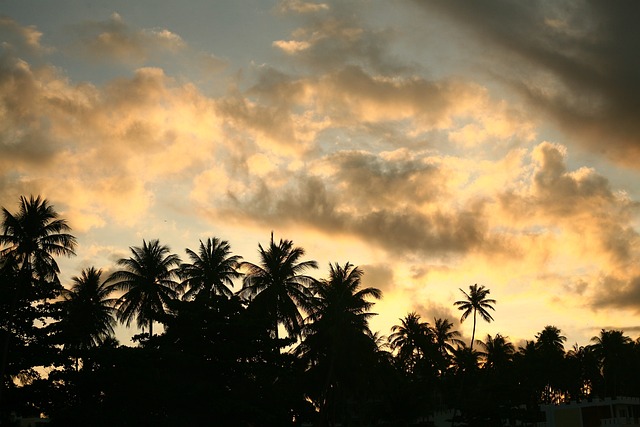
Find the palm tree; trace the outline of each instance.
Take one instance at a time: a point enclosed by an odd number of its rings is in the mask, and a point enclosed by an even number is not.
[[[433,336],[436,346],[443,357],[447,358],[455,349],[454,345],[459,346],[463,344],[459,337],[461,336],[460,332],[456,330],[452,330],[453,324],[448,319],[436,318],[434,320],[434,324],[431,328],[431,332]]]
[[[343,267],[337,263],[330,264],[329,279],[315,282],[312,286],[314,297],[310,300],[309,313],[304,330],[305,341],[300,345],[304,359],[308,360],[313,370],[323,372],[324,381],[319,404],[323,416],[327,416],[325,412],[329,399],[328,393],[331,388],[334,395],[342,383],[342,393],[345,387],[354,388],[363,380],[363,370],[368,365],[373,366],[378,360],[376,336],[370,332],[368,319],[376,314],[369,311],[374,304],[369,298],[380,299],[383,293],[378,289],[370,287],[361,288],[362,270],[347,262]]]
[[[483,286],[478,287],[478,285],[474,284],[469,287],[471,292],[467,293],[461,289],[459,290],[466,296],[465,300],[456,301],[454,304],[459,310],[463,311],[460,322],[463,322],[472,312],[474,320],[470,349],[472,351],[475,337],[476,325],[476,319],[478,312],[483,320],[489,322],[494,320],[487,309],[495,310],[492,304],[497,302],[493,299],[486,298],[490,291]]]
[[[240,267],[247,270],[240,293],[253,298],[251,305],[265,313],[271,323],[270,328],[277,340],[279,334],[277,325],[282,324],[290,337],[299,336],[303,319],[299,309],[308,309],[311,295],[309,288],[316,281],[311,277],[303,274],[306,270],[317,267],[317,263],[313,261],[299,261],[306,254],[303,248],[293,246],[293,241],[280,239],[278,245],[274,241],[272,232],[270,244],[266,249],[259,245],[260,264],[243,262]]]
[[[464,373],[466,374],[475,372],[479,369],[480,359],[484,354],[483,352],[479,352],[463,344],[455,349],[453,352],[453,367],[457,373]],[[461,389],[465,387],[462,386]]]
[[[66,336],[65,347],[77,351],[83,351],[100,345],[114,335],[115,317],[116,311],[113,306],[116,300],[110,296],[114,289],[101,280],[102,271],[91,267],[83,270],[80,277],[76,276],[72,277],[73,285],[70,289],[63,290],[63,296],[64,300],[62,304],[64,313],[61,325],[63,332]]]
[[[2,208],[3,218],[0,239],[0,257],[9,259],[17,266],[18,264],[21,275],[28,274],[35,274],[37,279],[58,283],[59,268],[53,256],[73,256],[76,243],[76,238],[67,232],[71,230],[65,219],[59,219],[58,214],[46,199],[31,196],[28,200],[21,195],[18,214],[11,214],[6,208]]]
[[[192,263],[185,263],[180,266],[180,275],[183,280],[181,285],[188,288],[182,299],[189,300],[195,298],[203,298],[208,299],[214,295],[223,295],[230,298],[233,294],[230,289],[233,285],[233,280],[243,276],[238,270],[240,264],[241,256],[231,256],[230,246],[228,242],[215,237],[207,239],[206,243],[200,242],[198,254],[187,247],[186,251]]]
[[[143,241],[143,247],[130,247],[132,257],[119,259],[117,264],[124,269],[114,272],[106,281],[116,290],[125,292],[116,302],[119,321],[125,322],[128,327],[133,319],[137,318],[137,326],[141,328],[148,324],[149,330],[149,336],[153,337],[153,323],[160,315],[164,314],[166,304],[178,296],[179,284],[173,279],[177,277],[177,268],[180,264],[180,258],[174,254],[170,254],[169,246],[161,245],[157,239],[149,242]]]
[[[391,329],[392,334],[389,337],[389,343],[392,350],[397,351],[399,361],[409,373],[413,369],[419,359],[425,356],[425,350],[428,344],[434,340],[428,322],[422,322],[420,315],[415,312],[411,312],[404,317],[400,319],[400,325],[393,325]]]
[[[76,244],[76,238],[67,232],[71,230],[66,221],[62,219],[46,199],[32,196],[28,199],[22,196],[20,200],[18,213],[11,214],[6,208],[2,208],[2,219],[0,239],[0,257],[2,261],[3,277],[10,280],[11,290],[6,315],[5,329],[0,366],[0,401],[4,385],[4,378],[8,359],[9,343],[15,324],[15,315],[19,304],[29,308],[32,302],[55,297],[61,288],[58,277],[59,269],[54,257],[60,255],[73,257]],[[37,287],[32,286],[35,280],[41,285]],[[47,317],[44,313],[41,317]]]
[[[540,333],[536,334],[535,348],[538,356],[539,369],[537,373],[537,379],[540,385],[543,385],[540,399],[546,403],[562,401],[567,396],[564,378],[566,371],[566,362],[565,357],[564,344],[566,337],[562,335],[560,329],[551,325],[546,325]]]
[[[553,325],[548,325],[543,328],[543,330],[536,335],[536,348],[543,353],[550,354],[557,354],[564,355],[564,343],[567,339],[565,336],[561,335],[561,330]]]
[[[482,347],[484,348],[485,358],[485,367],[492,370],[503,370],[513,359],[515,352],[515,348],[513,344],[508,341],[508,337],[505,337],[500,334],[496,334],[495,337],[491,337],[491,335],[487,335],[486,342],[481,342]]]
[[[624,376],[625,366],[631,353],[631,349],[632,339],[624,334],[622,330],[606,330],[602,329],[599,336],[594,336],[591,340],[594,344],[591,346],[600,364],[602,374],[605,384],[605,393],[614,396],[618,394]]]

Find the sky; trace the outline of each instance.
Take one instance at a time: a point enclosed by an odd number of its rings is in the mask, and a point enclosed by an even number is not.
[[[561,328],[568,345],[585,345],[602,329],[622,329],[634,339],[640,336],[640,98],[640,2],[555,1],[335,0],[166,1],[0,0],[0,205],[15,213],[20,195],[43,195],[67,221],[78,241],[77,257],[59,260],[63,285],[89,265],[112,272],[118,259],[130,256],[129,248],[155,238],[186,260],[185,248],[197,249],[200,240],[219,236],[247,261],[258,262],[258,244],[267,245],[270,237],[290,239],[321,267],[310,275],[326,278],[330,263],[351,263],[364,270],[363,285],[381,288],[384,296],[375,306],[371,329],[388,336],[390,327],[414,310],[432,324],[435,317],[448,317],[468,339],[473,322],[458,323],[461,314],[453,305],[473,283],[489,288],[496,302],[493,323],[478,323],[477,337],[501,333],[517,343],[531,339],[548,324]],[[136,329],[118,329],[123,344]]]

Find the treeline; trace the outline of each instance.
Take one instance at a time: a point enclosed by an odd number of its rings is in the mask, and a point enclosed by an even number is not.
[[[375,301],[383,296],[379,289],[362,287],[363,271],[347,262],[330,264],[327,277],[319,280],[310,275],[319,265],[305,258],[305,250],[284,239],[258,246],[258,263],[251,263],[234,254],[228,242],[214,237],[201,242],[182,259],[157,240],[143,241],[141,246],[130,247],[130,256],[119,260],[109,276],[94,268],[84,269],[65,288],[60,282],[56,257],[74,255],[76,243],[69,227],[48,202],[40,197],[21,198],[15,214],[3,207],[0,240],[0,339],[2,343],[0,413],[2,425],[16,424],[18,417],[46,415],[54,426],[276,426],[297,425],[394,426],[427,425],[434,414],[455,410],[456,421],[477,425],[532,423],[540,418],[539,405],[600,396],[640,395],[640,343],[615,330],[603,330],[588,346],[565,349],[566,339],[558,328],[549,325],[519,349],[500,333],[475,341],[475,320],[490,321],[494,303],[485,287],[473,285],[453,304],[474,321],[473,337],[468,347],[448,319],[423,320],[417,313],[408,313],[385,337],[371,331],[368,324]],[[135,346],[120,345],[113,335],[116,323],[135,324],[144,332],[134,337]],[[154,323],[163,325],[161,333],[154,333]]]

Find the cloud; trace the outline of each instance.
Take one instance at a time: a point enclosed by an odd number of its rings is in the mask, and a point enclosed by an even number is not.
[[[380,289],[384,294],[393,290],[395,286],[393,269],[389,265],[383,264],[375,264],[377,265],[368,264],[366,265],[359,266],[364,273],[363,278],[363,287],[370,287]]]
[[[152,187],[171,181],[171,177],[191,168],[204,167],[222,134],[216,118],[214,102],[200,94],[192,84],[179,85],[158,68],[140,68],[131,77],[115,79],[101,88],[87,83],[72,84],[59,70],[46,64],[34,67],[23,59],[5,53],[0,59],[0,145],[2,149],[0,181],[0,195],[3,200],[15,200],[18,194],[40,194],[69,209],[69,218],[77,232],[105,226],[108,221],[130,225],[140,220],[154,202]]]
[[[321,3],[307,2],[300,0],[281,0],[278,5],[278,10],[282,13],[292,12],[304,14],[305,13],[311,13],[330,9],[327,3]]]
[[[131,28],[118,13],[113,13],[107,21],[93,21],[87,22],[75,28],[83,52],[93,58],[102,61],[121,61],[126,63],[141,64],[151,57],[162,52],[170,52],[175,53],[186,48],[186,44],[180,36],[164,28],[142,29]]]
[[[590,244],[579,251],[592,254],[606,253],[606,262],[620,266],[625,265],[635,256],[640,242],[639,237],[632,224],[633,212],[637,212],[638,206],[636,202],[632,202],[625,193],[613,191],[608,180],[592,169],[584,167],[574,171],[568,171],[565,163],[566,147],[545,142],[538,145],[532,152],[533,168],[526,184],[518,190],[509,190],[498,196],[503,209],[512,222],[521,226],[541,225],[548,230],[560,230],[566,238],[570,237],[576,241],[581,240]]]
[[[392,53],[391,44],[397,35],[390,29],[371,29],[361,18],[361,10],[354,10],[358,5],[346,2],[335,2],[331,5],[304,3],[297,1],[285,1],[280,3],[280,10],[303,14],[305,23],[291,32],[289,39],[274,41],[272,45],[286,54],[289,59],[317,71],[327,71],[347,65],[358,66],[384,74],[411,72],[414,66],[407,66]]]
[[[425,3],[413,2],[427,12],[440,11],[474,34],[463,36],[467,42],[483,44],[483,51],[490,48],[493,55],[484,55],[495,60],[491,62],[475,57],[492,73],[499,75],[511,88],[515,88],[534,108],[556,123],[576,141],[596,153],[601,153],[628,167],[637,168],[640,163],[640,147],[637,142],[640,124],[636,119],[640,113],[640,85],[636,76],[640,73],[640,64],[633,41],[640,36],[640,29],[632,21],[640,11],[640,4],[628,2],[611,7],[587,0],[546,3],[514,3],[501,0],[493,0],[471,5],[459,2],[439,1]]]
[[[0,38],[2,41],[2,46],[3,50],[10,50],[28,53],[41,54],[51,52],[51,48],[46,47],[41,44],[42,33],[34,26],[23,26],[8,16],[0,15]]]

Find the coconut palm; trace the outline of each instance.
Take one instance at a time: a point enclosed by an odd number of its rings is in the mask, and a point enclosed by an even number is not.
[[[561,335],[561,330],[555,326],[551,325],[546,325],[543,330],[536,335],[536,343],[535,341],[536,348],[544,354],[557,354],[564,355],[564,343],[567,339],[565,336]]]
[[[323,416],[326,416],[325,410],[330,399],[328,393],[331,388],[333,395],[337,392],[346,393],[345,388],[354,389],[365,379],[367,366],[372,367],[378,360],[376,336],[370,332],[368,320],[376,314],[369,311],[375,303],[370,299],[381,299],[382,293],[379,289],[370,287],[361,288],[362,270],[347,262],[344,266],[337,263],[331,264],[328,279],[315,282],[312,286],[314,297],[310,300],[309,313],[304,330],[305,339],[300,348],[304,360],[308,361],[316,378],[323,378],[324,386],[321,391],[319,406]]]
[[[114,289],[102,281],[102,270],[96,270],[94,266],[82,271],[80,276],[72,276],[72,288],[63,290],[63,298],[64,324],[73,329],[70,331],[69,340],[65,343],[65,347],[73,347],[79,349],[88,349],[100,345],[108,338],[113,336],[114,332],[116,310],[113,306],[117,299],[110,297]]]
[[[422,322],[420,315],[415,312],[411,312],[404,317],[400,319],[400,325],[393,325],[391,329],[392,334],[389,337],[389,343],[392,350],[397,352],[398,359],[407,371],[411,371],[420,358],[425,357],[425,351],[429,342],[433,342],[433,336],[428,322]]]
[[[124,269],[114,272],[106,281],[116,290],[125,292],[117,301],[116,305],[119,320],[129,326],[134,318],[137,320],[137,327],[149,326],[149,337],[153,336],[153,322],[165,313],[166,303],[178,297],[179,284],[173,279],[177,278],[177,268],[180,264],[180,259],[176,254],[171,254],[168,246],[161,245],[157,239],[148,242],[144,241],[142,247],[130,247],[132,257],[119,259],[116,263]]]
[[[299,309],[308,309],[311,295],[309,288],[316,280],[303,273],[307,270],[317,268],[317,263],[313,261],[300,261],[306,252],[300,247],[294,247],[292,241],[280,239],[278,245],[274,241],[272,232],[270,244],[266,249],[259,245],[259,253],[260,261],[257,265],[246,261],[241,264],[241,268],[246,269],[246,273],[240,294],[252,298],[251,305],[266,315],[271,324],[270,328],[277,340],[278,336],[278,325],[282,324],[290,337],[296,337],[300,335],[303,319]]]
[[[619,330],[606,330],[602,329],[599,336],[594,336],[591,340],[594,344],[591,346],[599,362],[605,385],[605,393],[613,396],[618,395],[625,375],[625,366],[630,356],[633,342],[631,338],[624,335],[623,331]]]
[[[535,346],[539,365],[539,369],[536,375],[540,385],[542,385],[540,400],[547,403],[562,401],[566,397],[567,393],[565,382],[566,368],[564,345],[566,338],[558,327],[547,325],[536,336]]]
[[[110,296],[114,289],[101,280],[102,271],[91,267],[82,271],[81,275],[72,277],[73,284],[71,288],[63,290],[63,318],[60,324],[65,340],[64,347],[76,353],[91,349],[102,344],[114,335],[115,317],[116,311],[113,306],[116,300]]]
[[[481,346],[483,347],[485,355],[485,367],[492,370],[503,370],[513,359],[515,352],[515,348],[513,344],[508,341],[508,337],[505,337],[500,334],[497,334],[493,337],[487,334],[486,342],[481,342]]]
[[[2,280],[7,281],[5,289],[6,303],[3,322],[4,335],[0,360],[0,400],[3,389],[9,351],[9,342],[13,335],[20,335],[14,330],[16,325],[16,314],[19,308],[29,311],[40,311],[34,315],[42,318],[50,316],[40,308],[34,308],[32,302],[56,297],[61,288],[58,277],[59,269],[54,257],[75,255],[76,238],[67,232],[71,229],[66,221],[62,219],[45,198],[29,196],[30,198],[20,197],[19,210],[14,215],[3,207],[0,240],[0,258],[2,266]],[[29,332],[21,336],[34,334],[33,322],[27,320]],[[37,282],[39,286],[32,286]]]
[[[436,345],[440,353],[445,357],[453,353],[456,347],[461,345],[464,343],[458,338],[461,336],[460,332],[456,330],[452,330],[453,324],[448,319],[436,318],[435,317],[433,326],[430,328]]]
[[[477,315],[478,313],[482,319],[489,322],[494,320],[490,313],[486,309],[496,310],[493,306],[496,302],[494,299],[486,298],[490,291],[483,286],[478,287],[478,284],[470,285],[470,292],[467,293],[461,289],[459,290],[466,296],[465,300],[456,301],[454,304],[459,310],[463,311],[460,321],[463,322],[469,315],[473,313],[473,329],[470,347],[472,351],[475,338]]]
[[[31,196],[27,200],[23,195],[20,199],[19,211],[15,214],[10,213],[7,209],[3,208],[2,234],[0,236],[0,257],[9,259],[20,269],[22,277],[27,273],[42,281],[57,282],[59,269],[54,257],[60,255],[73,257],[76,244],[76,238],[67,232],[71,229],[65,219],[60,219],[58,214],[46,199]]]
[[[201,242],[197,253],[187,248],[186,251],[192,263],[185,263],[180,266],[180,275],[183,280],[181,286],[188,289],[182,298],[188,300],[199,298],[209,299],[212,295],[223,295],[230,298],[233,294],[230,289],[233,285],[233,280],[243,276],[238,270],[240,263],[241,257],[236,255],[232,256],[230,246],[228,242],[215,237],[207,239],[205,243]]]

